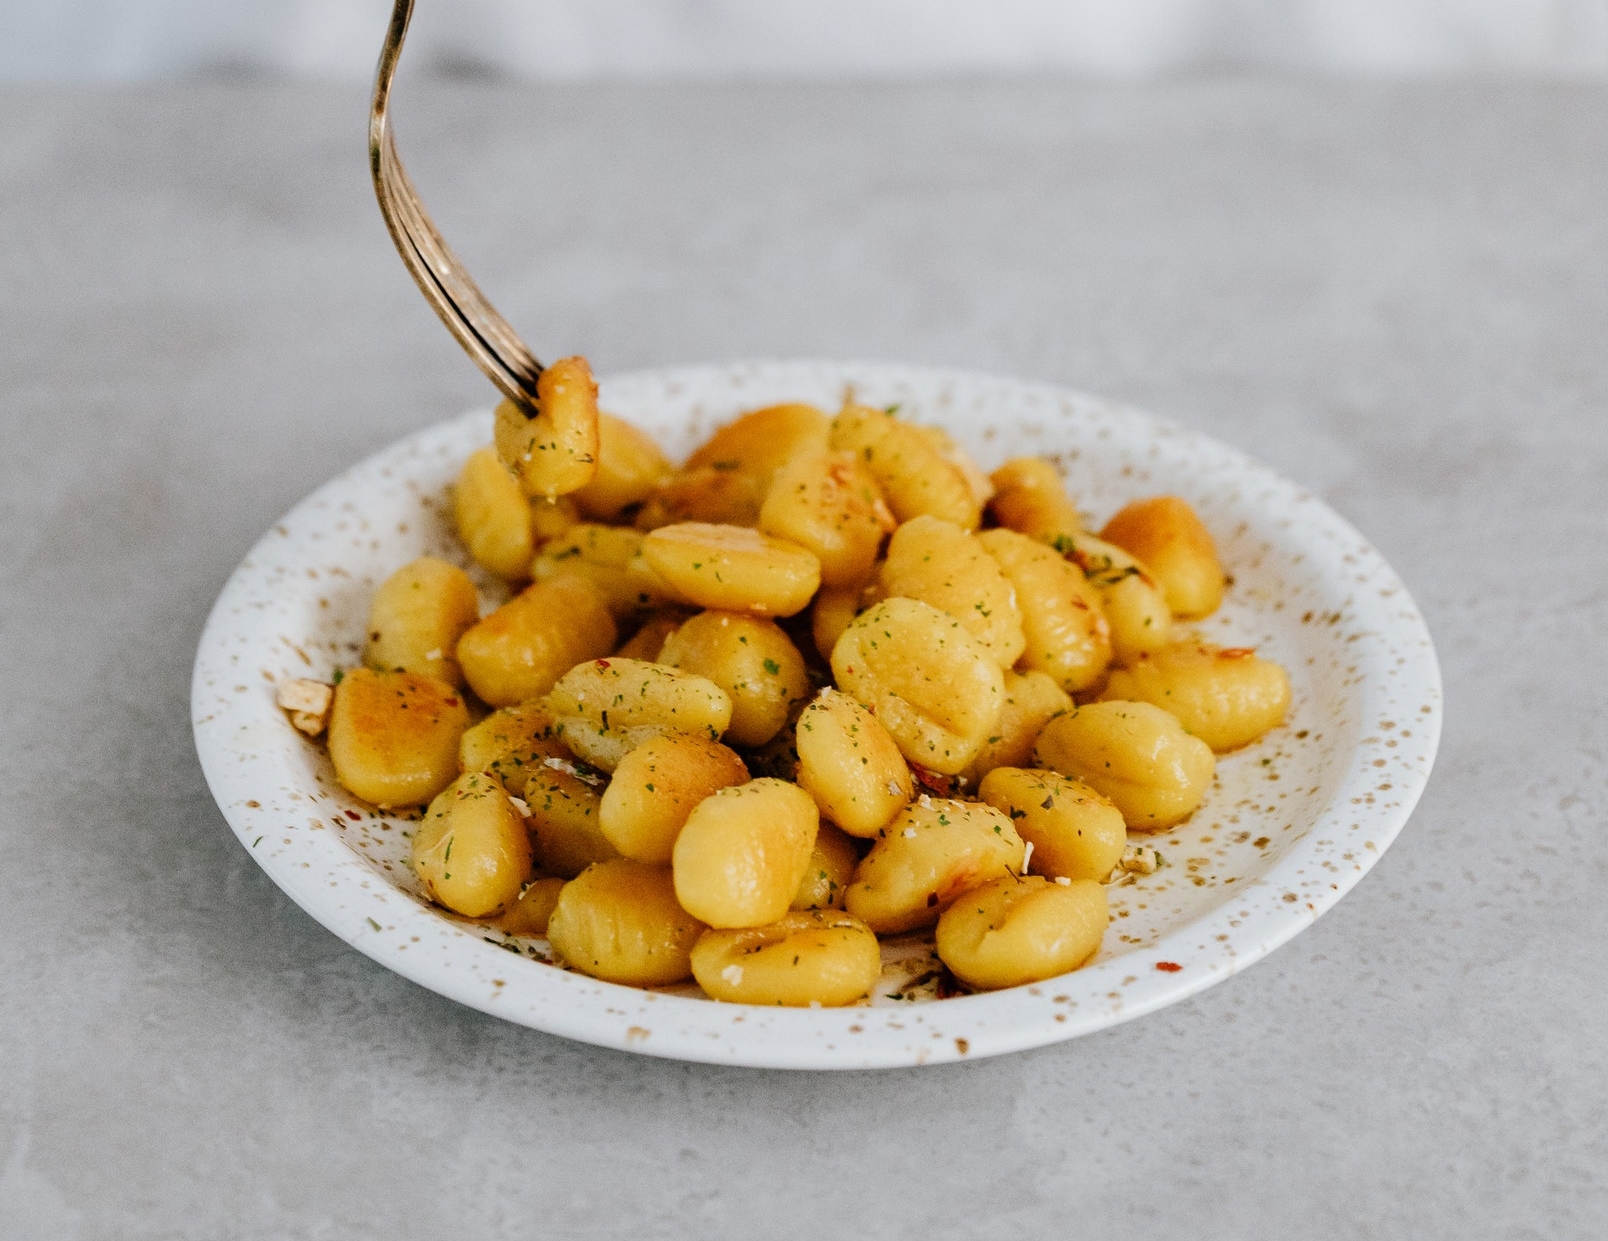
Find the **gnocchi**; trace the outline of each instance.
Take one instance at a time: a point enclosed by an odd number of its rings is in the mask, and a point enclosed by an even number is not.
[[[937,951],[946,966],[968,985],[984,990],[1029,984],[1065,973],[1086,962],[1097,951],[1110,919],[1106,889],[1092,879],[1081,879],[1063,887],[1039,876],[1009,877],[981,886],[950,906],[938,921],[936,933]]]
[[[649,616],[631,637],[614,652],[615,657],[637,659],[649,662],[657,662],[665,642],[686,619],[685,613],[664,611]]]
[[[971,531],[979,525],[983,500],[969,475],[947,455],[942,445],[926,437],[912,424],[902,422],[886,411],[848,404],[831,423],[830,443],[833,449],[850,453],[860,459],[881,489],[895,518],[901,522],[923,515],[941,518]]]
[[[831,667],[840,688],[874,713],[908,760],[945,775],[961,772],[979,752],[999,717],[1004,698],[1002,672],[990,652],[953,617],[921,601],[891,597],[855,619],[842,634],[832,652]]]
[[[336,687],[328,731],[329,753],[338,781],[354,794],[382,808],[428,804],[457,777],[459,742],[471,719],[461,693],[446,683],[418,674],[357,668],[348,671]]]
[[[983,532],[977,540],[997,563],[1022,602],[1022,626],[1027,641],[1019,664],[1024,670],[1045,672],[1068,693],[1076,693],[1100,681],[1111,658],[1110,627],[1095,589],[1088,584],[1082,573],[1049,547],[1004,528]]]
[[[429,809],[413,835],[412,864],[427,893],[440,904],[468,917],[482,917],[502,911],[515,903],[529,875],[532,857],[524,822],[498,781],[485,773],[467,773],[458,777],[430,803]]]
[[[920,600],[956,618],[1005,670],[1013,666],[1024,653],[1026,641],[1016,590],[980,539],[950,522],[929,516],[919,516],[901,525],[893,535],[880,574],[880,584],[886,596]]]
[[[1034,846],[1031,862],[1039,873],[1054,878],[1106,880],[1121,858],[1128,840],[1122,814],[1112,802],[1084,783],[1048,771],[999,766],[984,777],[978,791],[981,800],[1007,815],[1025,842]]]
[[[618,417],[598,412],[598,460],[594,476],[572,494],[581,514],[593,521],[614,521],[628,508],[643,503],[652,495],[660,481],[673,472],[670,463],[653,438]]]
[[[829,822],[821,821],[804,877],[791,903],[793,909],[825,909],[842,906],[845,891],[859,860],[859,853],[853,838]]]
[[[600,799],[598,825],[610,844],[624,856],[664,866],[671,862],[674,844],[689,814],[702,800],[721,789],[748,781],[748,771],[740,756],[725,746],[702,737],[680,734],[654,736],[624,756]]]
[[[563,762],[572,756],[556,737],[553,717],[538,700],[496,710],[463,733],[459,745],[459,768],[463,773],[486,772],[496,776],[512,795],[523,797],[530,775],[545,767],[549,758]]]
[[[478,596],[465,571],[433,557],[423,557],[398,570],[382,584],[371,602],[363,660],[371,668],[415,673],[460,686],[465,680],[455,653],[459,638],[479,620]]]
[[[691,952],[691,969],[700,986],[714,999],[734,1003],[792,1006],[843,1006],[864,997],[881,974],[881,956],[875,934],[860,920],[838,911],[792,911],[767,926],[704,932]]]
[[[1175,715],[1186,730],[1219,753],[1234,750],[1250,743],[1283,722],[1292,694],[1285,669],[1248,648],[1226,648],[1202,642],[1183,642],[1162,647],[1112,675],[1104,693],[1111,698],[1149,702]]]
[[[823,449],[797,455],[776,469],[759,514],[758,526],[764,533],[790,541],[812,552],[820,563],[820,582],[827,587],[859,586],[869,579],[883,539],[896,525],[874,478],[852,454]]]
[[[1142,882],[1160,858],[1128,839],[1187,819],[1213,786],[1216,752],[1244,747],[1284,721],[1292,699],[1285,669],[1251,651],[1178,634],[1179,622],[1214,611],[1227,582],[1210,534],[1187,502],[1170,495],[1132,502],[1092,535],[1052,462],[1020,456],[985,474],[943,431],[849,399],[834,416],[807,404],[769,405],[720,428],[677,468],[644,432],[601,411],[585,359],[567,358],[542,372],[534,416],[506,401],[495,413],[493,441],[465,461],[452,493],[452,515],[468,562],[517,591],[482,618],[476,581],[449,560],[426,556],[397,570],[373,595],[361,662],[336,683],[280,682],[277,699],[310,740],[324,732],[337,780],[380,808],[427,806],[411,841],[411,870],[427,900],[516,936],[546,936],[557,963],[610,982],[660,987],[692,980],[714,1000],[790,1006],[866,1003],[883,972],[879,935],[929,934],[956,987],[980,990],[1035,982],[1078,967],[1097,953],[1110,917],[1104,882]]]
[[[743,526],[687,522],[658,528],[642,539],[643,560],[682,600],[704,608],[742,611],[761,616],[791,616],[806,607],[820,583],[820,563],[812,551]]]
[[[1222,599],[1226,581],[1212,537],[1193,509],[1178,496],[1165,496],[1132,502],[1113,516],[1100,533],[1102,538],[1141,559],[1162,585],[1168,606],[1178,617],[1201,618],[1216,610]]]
[[[603,598],[588,582],[566,577],[537,582],[469,628],[458,641],[456,655],[470,688],[489,706],[511,706],[544,695],[564,672],[581,661],[605,655],[614,648],[617,630]]]
[[[981,884],[1020,872],[1026,846],[1008,817],[989,804],[923,797],[900,813],[881,833],[869,853],[861,861],[845,896],[845,908],[880,933],[906,931],[935,924],[943,908],[959,895]]]
[[[1041,732],[1034,755],[1038,765],[1086,783],[1114,803],[1130,830],[1147,831],[1173,826],[1188,817],[1202,802],[1215,774],[1215,759],[1206,743],[1186,733],[1176,717],[1150,703],[1105,700],[1053,718]]]
[[[617,620],[629,618],[662,601],[668,591],[640,555],[643,535],[632,529],[578,521],[560,535],[544,542],[530,567],[529,575],[540,582],[568,576],[578,578],[595,588]]]
[[[555,721],[555,734],[582,759],[610,773],[631,749],[654,736],[683,733],[719,741],[731,721],[732,701],[725,691],[706,678],[656,663],[625,658],[609,658],[578,664],[557,681],[545,702]]]
[[[530,774],[524,795],[535,860],[545,872],[570,880],[594,863],[613,859],[621,855],[601,828],[601,779],[570,761],[554,760],[555,766],[544,766]]]
[[[671,984],[691,976],[691,952],[705,928],[678,902],[669,870],[628,859],[616,859],[591,866],[561,889],[549,920],[547,937],[556,955],[576,969],[606,981],[643,986]]]
[[[705,677],[725,691],[733,704],[727,735],[733,743],[751,747],[764,745],[784,727],[794,708],[809,696],[810,685],[804,659],[784,631],[772,621],[732,612],[705,611],[687,620],[664,641],[657,662]]]
[[[535,548],[533,508],[516,476],[502,463],[494,449],[485,447],[475,452],[465,461],[454,491],[454,514],[458,536],[475,562],[502,579],[516,581],[526,577]]]
[[[807,793],[787,781],[767,777],[719,790],[696,805],[674,842],[672,861],[675,891],[683,907],[713,928],[751,927],[775,922],[788,910],[804,879],[814,849],[819,820],[815,805]]]
[[[528,495],[549,499],[578,491],[596,477],[599,446],[597,387],[585,358],[568,356],[553,363],[541,372],[537,379],[535,416],[506,398],[497,408],[495,418],[495,444],[501,461],[519,476]]]
[[[1081,518],[1072,500],[1066,495],[1059,472],[1051,463],[1042,459],[1028,457],[1009,460],[990,476],[994,491],[991,503],[992,512],[1000,526],[1052,544],[1058,539],[1073,536],[1081,530]]]
[[[797,724],[798,783],[813,796],[822,814],[849,834],[861,837],[874,836],[914,795],[913,777],[895,740],[869,710],[849,696],[827,687],[802,713]]]

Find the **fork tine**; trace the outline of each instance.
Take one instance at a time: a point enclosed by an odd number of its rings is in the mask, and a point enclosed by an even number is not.
[[[543,367],[479,289],[430,220],[398,156],[389,122],[389,93],[412,10],[414,0],[397,0],[378,64],[371,108],[369,140],[371,173],[381,213],[401,257],[427,301],[480,368],[503,393],[528,410],[535,411],[535,383]]]
[[[491,305],[424,212],[405,170],[396,154],[388,132],[385,152],[393,204],[402,218],[411,242],[430,267],[432,275],[462,315],[474,326],[477,333],[500,354],[505,365],[512,371],[528,378],[532,385],[541,368],[517,336]]]

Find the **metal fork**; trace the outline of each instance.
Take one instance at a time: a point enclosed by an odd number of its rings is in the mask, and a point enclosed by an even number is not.
[[[424,209],[396,151],[388,110],[392,82],[413,8],[413,0],[397,0],[377,67],[369,130],[371,173],[380,209],[400,255],[430,305],[484,373],[504,394],[531,413],[536,409],[536,381],[543,367],[481,292],[439,234]]]

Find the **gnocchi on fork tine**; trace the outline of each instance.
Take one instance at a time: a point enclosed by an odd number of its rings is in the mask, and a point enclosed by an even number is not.
[[[369,142],[371,173],[381,213],[400,255],[427,300],[449,330],[505,397],[497,412],[497,450],[531,495],[550,499],[580,490],[596,475],[599,443],[596,385],[583,358],[566,358],[544,368],[482,293],[429,219],[396,150],[389,109],[392,84],[413,9],[413,0],[396,0],[377,68],[370,114]]]

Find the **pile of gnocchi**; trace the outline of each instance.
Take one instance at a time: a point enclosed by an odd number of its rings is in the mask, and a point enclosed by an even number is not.
[[[1219,648],[1180,628],[1218,608],[1226,582],[1210,533],[1180,498],[1137,499],[1091,534],[1053,464],[1024,456],[984,474],[943,431],[849,399],[833,416],[804,403],[757,408],[718,430],[678,468],[643,431],[600,411],[588,363],[570,357],[542,372],[534,413],[506,400],[497,410],[494,442],[469,456],[453,490],[454,521],[470,558],[517,592],[484,617],[466,571],[430,556],[399,568],[374,594],[362,662],[327,682],[284,681],[278,697],[295,727],[326,742],[339,783],[379,809],[420,808],[410,862],[427,896],[447,909],[515,935],[545,936],[558,963],[604,980],[646,987],[695,982],[715,1001],[828,1007],[864,1002],[882,975],[882,936],[930,935],[955,991],[1008,988],[1072,971],[1096,955],[1109,921],[1107,883],[1156,869],[1158,854],[1129,840],[1187,820],[1212,786],[1216,754],[1242,747],[1283,722],[1291,696],[1285,670],[1248,648]]]

